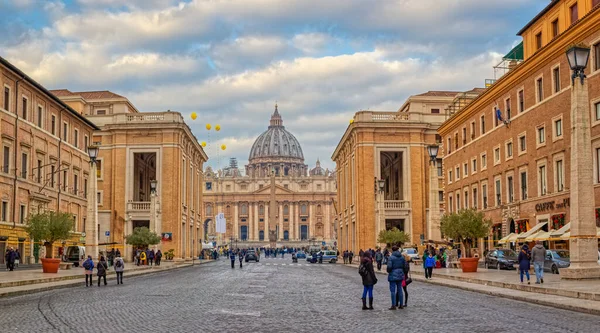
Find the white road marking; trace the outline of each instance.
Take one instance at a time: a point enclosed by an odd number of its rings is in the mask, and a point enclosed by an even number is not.
[[[266,288],[266,286],[262,285],[247,285],[247,287],[254,288]]]
[[[250,294],[243,294],[231,293],[233,294],[228,294],[229,296],[238,297],[245,297],[250,298],[261,299],[265,296],[264,295]]]
[[[224,309],[222,309],[217,312],[218,313],[231,315],[238,316],[247,316],[260,317],[261,313],[257,311],[240,312],[232,311]]]

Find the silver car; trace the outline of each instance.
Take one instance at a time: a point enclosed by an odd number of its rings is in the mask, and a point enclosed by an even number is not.
[[[544,263],[544,271],[551,272],[554,274],[559,274],[559,269],[566,268],[570,266],[570,255],[568,250],[546,250],[546,257]]]

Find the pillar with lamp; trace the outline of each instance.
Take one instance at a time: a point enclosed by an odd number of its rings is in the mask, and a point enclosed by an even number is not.
[[[574,45],[567,50],[566,54],[570,67],[573,72],[571,91],[571,136],[570,201],[570,217],[571,221],[570,244],[570,267],[561,271],[561,279],[581,279],[600,278],[600,266],[597,261],[598,260],[596,226],[594,211],[593,165],[592,156],[588,86],[584,72],[587,66],[590,52],[590,48],[584,45]]]
[[[98,205],[97,176],[97,160],[99,149],[97,146],[88,146],[88,152],[90,160],[90,170],[91,178],[88,184],[87,213],[85,229],[85,240],[86,254],[91,256],[94,260],[98,259]]]
[[[376,208],[377,219],[375,237],[375,243],[378,244],[379,233],[383,230],[385,230],[385,222],[384,203],[385,197],[384,199],[385,185],[385,179],[375,179],[377,210]],[[383,244],[379,244],[380,246]]]
[[[436,144],[427,146],[428,153],[430,157],[430,165],[429,169],[430,173],[429,182],[430,182],[429,191],[429,218],[427,226],[427,238],[430,240],[437,241],[441,240],[440,223],[439,198],[439,184],[437,170],[437,157],[439,150],[439,146]]]
[[[160,225],[159,220],[157,217],[157,184],[158,184],[157,180],[151,180],[150,183],[151,196],[150,199],[150,223],[149,221],[151,231],[159,235],[161,234],[162,229]],[[160,249],[160,242],[157,247]]]

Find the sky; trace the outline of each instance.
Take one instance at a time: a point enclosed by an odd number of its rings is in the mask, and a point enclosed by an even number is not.
[[[246,165],[250,148],[256,137],[266,130],[276,102],[286,127],[301,142],[306,164],[313,167],[318,157],[324,167],[335,169],[331,156],[355,112],[362,110],[397,111],[408,96],[432,90],[460,91],[483,86],[485,79],[494,78],[493,66],[521,39],[515,34],[547,4],[549,0],[192,0],[184,1],[152,0],[0,0],[0,54],[49,89],[68,89],[72,91],[109,90],[126,97],[142,112],[171,110],[181,112],[198,140],[209,141],[209,134],[205,127],[208,122],[213,125],[207,150],[212,168],[226,165],[229,157],[236,157],[241,165]],[[192,111],[199,115],[195,121],[190,118]],[[217,150],[223,143],[228,147],[225,151]],[[216,124],[221,126],[221,132],[213,131]]]

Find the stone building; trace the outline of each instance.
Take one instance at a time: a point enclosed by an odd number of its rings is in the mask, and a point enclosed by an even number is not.
[[[29,215],[47,210],[67,212],[72,213],[75,222],[71,240],[64,245],[72,245],[80,240],[81,232],[85,229],[87,205],[87,186],[90,169],[87,147],[91,139],[96,126],[6,60],[0,57],[0,132],[1,136],[0,151],[0,238],[0,253],[5,254],[6,247],[13,247],[21,252],[23,263],[33,262],[33,258],[39,256],[39,252],[34,253],[34,246],[23,228]],[[63,244],[56,244],[54,256],[58,255],[58,250]],[[4,254],[0,259],[0,263],[4,263]]]
[[[210,167],[205,172],[204,197],[204,211],[206,231],[205,240],[225,244],[237,239],[238,246],[269,246],[269,230],[275,230],[277,246],[306,246],[313,242],[323,242],[332,247],[336,232],[334,223],[335,215],[334,199],[336,194],[336,185],[334,173],[322,168],[318,160],[315,168],[310,170],[304,162],[304,157],[300,143],[283,125],[283,121],[276,106],[267,130],[256,139],[249,153],[249,160],[244,176],[233,159],[229,167],[214,172]],[[226,234],[219,236],[215,233],[214,216],[218,213],[224,213],[226,220]],[[272,187],[271,174],[274,178],[276,202],[271,202],[270,194]],[[271,207],[276,207],[275,220],[269,220]]]
[[[438,91],[432,91],[410,97],[397,112],[360,111],[356,113],[331,158],[336,162],[339,208],[337,213],[338,225],[338,242],[340,250],[353,250],[356,254],[359,249],[375,248],[378,232],[396,227],[405,232],[411,237],[411,244],[418,244],[427,239],[433,238],[428,217],[429,208],[430,159],[426,147],[440,142],[435,131],[445,119],[444,110],[458,92]],[[443,198],[442,186],[441,157],[439,155],[436,165],[435,180],[440,190],[435,195]],[[383,191],[380,193],[376,182],[381,179],[385,181]],[[438,201],[437,213],[444,211]]]
[[[484,212],[493,222],[492,233],[479,244],[481,251],[498,246],[501,239],[511,234],[524,234],[519,240],[516,236],[508,243],[516,243],[536,240],[535,233],[543,229],[540,240],[556,239],[555,247],[568,247],[568,242],[559,240],[569,229],[570,178],[571,134],[571,72],[565,52],[571,44],[584,43],[592,48],[586,73],[589,84],[589,110],[591,117],[591,137],[592,149],[587,156],[594,169],[594,188],[596,217],[600,214],[600,0],[554,0],[518,33],[524,40],[510,54],[519,56],[511,58],[510,70],[482,94],[454,111],[448,121],[440,127],[439,132],[444,140],[444,165],[446,181],[446,207],[450,212],[472,207]],[[499,107],[502,120],[497,117],[494,107]]]
[[[99,146],[98,169],[98,203],[99,237],[101,243],[117,242],[116,248],[125,248],[126,261],[132,259],[132,248],[125,244],[124,237],[132,232],[134,228],[146,226],[164,237],[159,247],[164,251],[174,249],[176,258],[187,259],[198,255],[201,235],[203,179],[203,164],[208,158],[179,112],[139,112],[127,98],[108,91],[86,92],[73,92],[64,89],[53,91],[57,96],[100,128],[94,134],[93,143]],[[151,181],[157,181],[155,196],[151,190]]]

